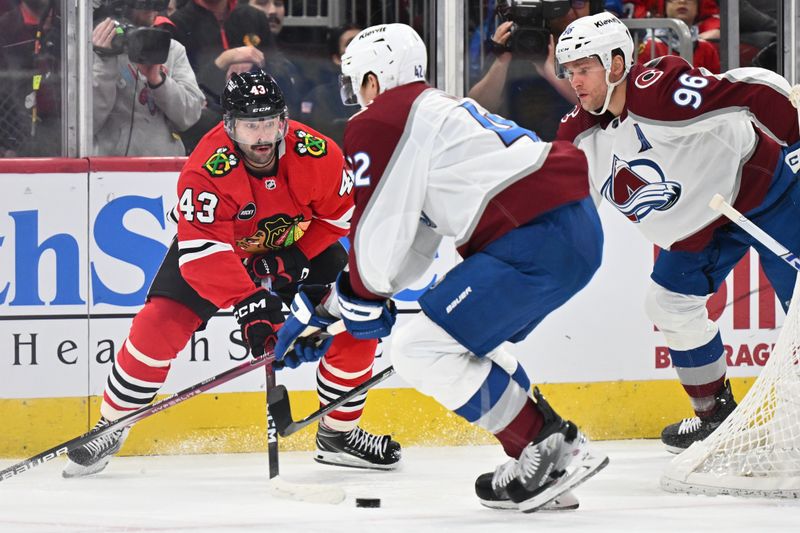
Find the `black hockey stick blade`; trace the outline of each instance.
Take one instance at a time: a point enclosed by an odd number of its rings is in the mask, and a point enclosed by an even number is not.
[[[285,429],[293,423],[287,388],[283,385],[278,385],[270,391],[268,397],[268,409],[272,416],[279,435],[286,437]]]
[[[352,389],[329,404],[300,420],[294,422],[291,412],[291,406],[286,388],[281,385],[272,390],[268,397],[268,404],[280,436],[286,437],[304,428],[369,389],[393,375],[396,371],[390,366],[360,385]]]

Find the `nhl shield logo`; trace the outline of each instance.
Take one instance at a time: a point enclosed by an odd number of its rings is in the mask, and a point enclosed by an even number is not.
[[[631,221],[638,223],[654,210],[659,211],[665,211],[671,208],[680,198],[682,187],[679,182],[666,180],[663,172],[659,166],[649,159],[640,159],[627,162],[614,155],[611,174],[601,189],[601,195]]]
[[[268,190],[272,190],[276,189],[277,185],[275,180],[273,179],[266,179],[264,183],[266,189]]]

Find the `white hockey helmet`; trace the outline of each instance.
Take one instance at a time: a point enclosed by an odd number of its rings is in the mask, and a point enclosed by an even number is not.
[[[624,80],[634,62],[634,44],[628,28],[614,14],[603,12],[594,15],[578,18],[568,25],[559,38],[555,52],[555,68],[558,78],[565,78],[569,75],[563,65],[570,62],[589,57],[597,56],[606,71],[606,81],[608,88],[604,106],[599,112],[591,111],[595,115],[603,114],[606,110],[610,101],[613,88]],[[619,49],[622,53],[625,70],[624,75],[615,82],[610,82],[610,75],[614,51]]]
[[[342,101],[347,105],[360,104],[363,108],[369,102],[361,102],[359,91],[366,74],[373,73],[378,79],[381,93],[397,86],[419,81],[425,81],[428,56],[426,46],[414,29],[404,24],[394,23],[373,26],[365,29],[356,35],[347,47],[342,57],[340,84]]]
[[[616,16],[607,12],[584,17],[574,20],[559,37],[555,52],[556,72],[561,78],[566,77],[562,65],[569,62],[593,56],[597,56],[607,71],[611,68],[614,50],[618,49],[622,51],[626,74],[633,64],[634,46],[629,30]]]

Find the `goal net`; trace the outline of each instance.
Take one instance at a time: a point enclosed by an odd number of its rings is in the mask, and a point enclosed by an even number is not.
[[[745,398],[717,430],[703,441],[694,444],[670,462],[661,479],[662,488],[670,492],[714,495],[723,494],[780,498],[800,498],[800,363],[800,298],[797,284],[783,328],[769,360]]]

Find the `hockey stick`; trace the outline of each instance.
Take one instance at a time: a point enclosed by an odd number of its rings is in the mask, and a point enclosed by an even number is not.
[[[267,403],[266,407],[268,448],[269,492],[274,497],[317,503],[337,504],[342,502],[346,496],[345,492],[342,488],[334,486],[317,484],[304,484],[289,482],[279,476],[279,450],[278,435],[272,409],[269,404],[269,400],[273,395],[276,388],[275,371],[272,361],[265,366]],[[307,336],[314,337],[333,336],[346,330],[341,320],[329,325],[323,332],[316,329]]]
[[[267,401],[266,412],[267,420],[268,456],[269,477],[271,481],[279,475],[279,468],[278,445],[277,432],[274,419],[272,415],[272,411],[269,407],[269,402]],[[267,400],[271,396],[276,385],[275,375],[275,371],[272,364],[265,365],[266,383],[266,394]]]
[[[250,359],[235,367],[187,388],[159,401],[139,409],[101,428],[93,430],[81,436],[73,438],[25,460],[0,471],[0,481],[16,476],[90,442],[104,435],[131,425],[154,414],[174,406],[199,394],[207,391],[260,367],[274,359],[273,353],[268,353],[260,357]]]
[[[715,194],[709,204],[711,208],[721,213],[728,218],[795,269],[800,271],[800,258],[782,245],[768,234],[762,230],[736,209],[726,202],[721,194]]]
[[[55,458],[66,454],[71,450],[84,445],[102,436],[125,427],[130,426],[139,421],[234,379],[275,360],[271,352],[256,358],[249,359],[241,364],[180,391],[168,397],[132,412],[102,428],[94,429],[87,433],[64,442],[27,459],[6,468],[0,471],[0,482],[23,473]],[[303,332],[309,335],[316,332],[319,328],[308,328]],[[334,331],[344,325],[338,326],[336,322],[327,328]]]
[[[283,437],[291,435],[312,423],[391,376],[395,373],[393,366],[387,368],[320,409],[300,420],[296,421],[292,420],[291,408],[287,390],[284,386],[278,384],[268,397],[269,409],[274,418],[278,433]]]
[[[286,481],[279,476],[278,434],[272,409],[269,405],[269,401],[272,397],[276,389],[275,380],[275,371],[271,362],[264,367],[266,372],[267,416],[268,455],[269,481],[268,490],[271,495],[279,498],[303,501],[313,503],[337,504],[343,502],[346,496],[345,492],[341,487],[319,484],[304,484]]]

